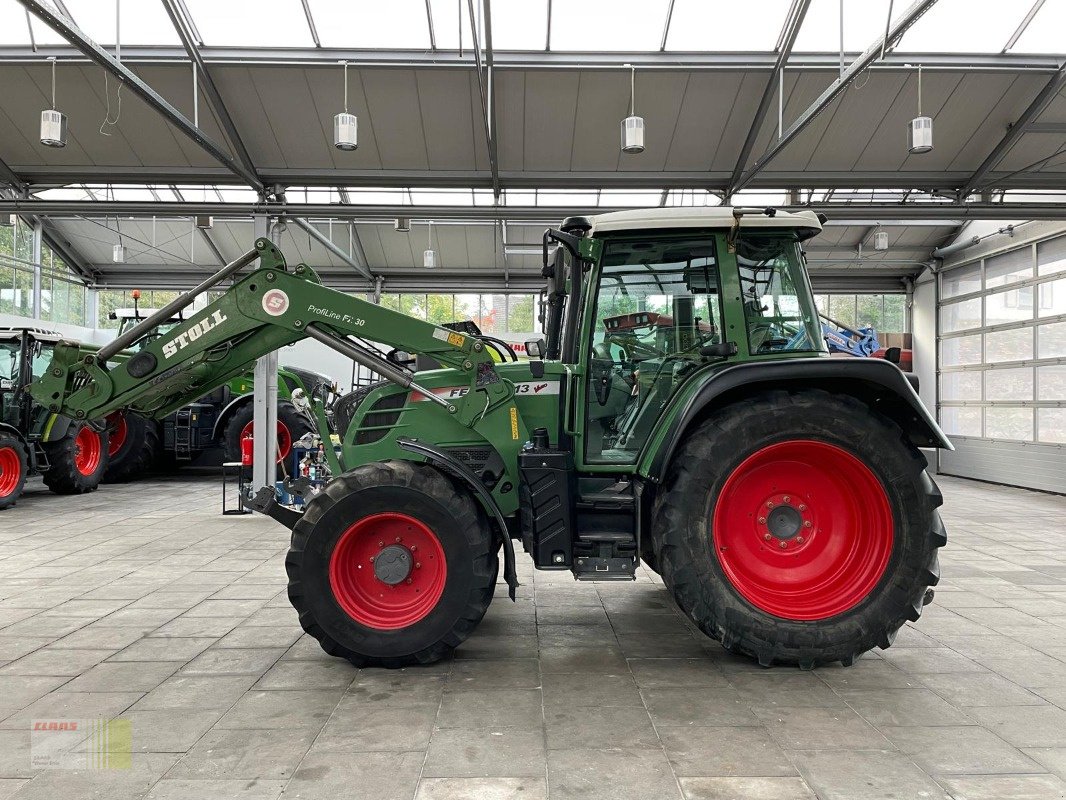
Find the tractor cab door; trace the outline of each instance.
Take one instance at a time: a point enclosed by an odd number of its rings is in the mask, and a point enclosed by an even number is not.
[[[589,465],[626,465],[634,463],[662,411],[678,387],[707,360],[700,350],[722,342],[722,313],[719,268],[714,235],[687,233],[683,235],[638,235],[605,240],[603,255],[590,292],[586,329],[591,333],[587,342],[584,401],[584,464]]]

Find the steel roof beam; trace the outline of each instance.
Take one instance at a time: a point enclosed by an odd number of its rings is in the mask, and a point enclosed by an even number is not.
[[[201,237],[213,254],[220,265],[224,265],[229,262],[222,253],[208,230],[198,227]],[[176,185],[170,185],[169,189],[179,201],[184,201],[184,197]],[[157,195],[153,189],[153,196]]]
[[[3,159],[0,159],[0,182],[6,183],[13,190],[20,195],[25,193],[27,189],[27,185],[9,166]]]
[[[321,44],[312,12],[309,4],[309,0],[302,0],[302,4],[305,16],[310,32],[313,41],[316,47],[321,47]]]
[[[1014,32],[1002,50],[1005,53],[1010,51],[1027,29],[1036,15],[1040,11],[1046,0],[1036,0],[1033,4],[1025,17]]]
[[[358,262],[353,256],[346,253],[327,236],[321,233],[312,223],[301,217],[287,215],[281,218],[285,221],[291,221],[309,234],[331,253],[346,263],[368,280],[373,280],[374,276],[365,263]]]
[[[823,111],[865,70],[880,57],[882,52],[894,45],[910,27],[935,4],[938,0],[917,0],[889,30],[872,44],[847,67],[837,80],[833,81],[822,93],[781,135],[758,160],[733,183],[732,190],[737,191],[749,185],[754,177],[761,172]]]
[[[178,130],[207,152],[220,163],[258,191],[263,193],[264,187],[255,174],[236,161],[190,121],[181,112],[125,66],[90,39],[70,21],[38,0],[18,0],[22,5],[73,45],[92,61],[102,67],[163,116]]]
[[[1066,61],[1045,85],[1029,105],[1014,122],[977,169],[963,185],[960,196],[964,198],[975,190],[984,188],[996,182],[988,180],[991,172],[999,163],[1027,130],[1029,126],[1046,107],[1061,91],[1066,84]]]
[[[780,37],[780,46],[775,63],[767,80],[762,97],[739,154],[726,192],[727,196],[732,194],[732,187],[738,183],[760,133],[767,114],[770,109],[774,97],[779,88],[779,82],[809,7],[811,0],[793,0]]]
[[[631,63],[642,71],[657,70],[680,72],[772,70],[777,60],[777,52],[753,53],[711,52],[678,54],[674,52],[587,52],[505,51],[496,49],[494,53],[494,67],[499,70],[618,70],[620,63]],[[342,48],[271,48],[202,46],[202,53],[206,63],[245,66],[310,66],[333,65],[345,59],[363,69],[384,67],[395,68],[470,69],[470,59],[453,50],[373,50]],[[1010,53],[924,53],[919,56],[924,69],[939,72],[1054,72],[1061,65],[1061,58],[1053,55]],[[26,45],[0,45],[0,63],[41,63],[42,59],[52,56],[77,63],[84,60],[72,45],[46,45],[33,49]],[[187,64],[188,57],[184,47],[123,45],[123,64]],[[789,69],[839,73],[839,58],[836,53],[793,53]],[[918,54],[887,52],[884,59],[869,67],[875,71],[913,72]]]
[[[258,191],[262,191],[263,185],[251,157],[205,62],[196,43],[193,31],[187,23],[178,5],[178,0],[161,0],[180,39],[195,69],[199,71],[201,84],[229,142],[245,172],[254,177],[254,183],[249,184]],[[308,20],[313,29],[313,21],[308,15]],[[306,13],[311,13],[304,2]]]
[[[577,207],[368,205],[341,205],[330,203],[250,203],[55,200],[11,198],[0,200],[0,213],[34,214],[56,217],[81,215],[91,217],[118,216],[186,218],[197,215],[210,215],[220,219],[241,219],[257,214],[287,214],[306,218],[345,219],[386,222],[402,217],[418,220],[435,220],[534,222],[556,222],[565,216],[578,215],[590,216],[626,209]],[[1066,203],[979,202],[962,204],[925,202],[907,203],[839,203],[815,203],[790,208],[827,213],[832,221],[851,220],[880,220],[1059,219],[1066,217]]]
[[[477,24],[474,12],[474,0],[467,0],[467,4],[473,41],[473,50],[478,79],[484,131],[488,152],[491,183],[495,200],[499,199],[501,191],[495,137],[494,69],[491,36],[491,14],[488,0],[482,0],[483,15],[485,26],[485,64],[483,69],[481,44],[478,39]]]
[[[359,187],[405,189],[492,189],[491,173],[486,170],[352,170],[326,168],[274,168],[260,172],[263,182],[291,187]],[[502,189],[547,189],[626,190],[701,189],[723,193],[731,175],[726,171],[665,172],[605,171],[568,172],[502,171],[499,176]],[[75,184],[145,185],[179,183],[227,186],[240,185],[241,181],[228,171],[217,168],[185,167],[59,166],[36,164],[8,166],[36,191]],[[951,196],[970,179],[970,171],[937,172],[855,171],[824,172],[774,171],[757,175],[748,189],[807,190],[814,186],[822,189],[951,191]],[[1001,188],[1066,190],[1066,173],[1061,172],[989,173],[989,181]],[[649,198],[649,205],[655,205],[656,197]]]

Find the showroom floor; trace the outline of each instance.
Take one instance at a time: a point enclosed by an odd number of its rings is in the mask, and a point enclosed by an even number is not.
[[[38,487],[0,517],[0,798],[269,798],[478,799],[599,798],[757,798],[764,800],[892,798],[1060,798],[1066,791],[1066,498],[943,478],[950,543],[942,557],[944,580],[919,624],[901,631],[893,649],[867,654],[853,668],[761,669],[691,632],[655,576],[644,573],[636,584],[575,584],[566,573],[535,573],[520,559],[521,587],[516,605],[501,590],[482,625],[450,662],[407,671],[358,670],[324,654],[304,636],[285,596],[286,529],[262,517],[222,517],[217,478],[193,477],[113,487],[85,497],[59,498]],[[115,770],[30,769],[30,720],[111,718],[132,721],[132,768]]]

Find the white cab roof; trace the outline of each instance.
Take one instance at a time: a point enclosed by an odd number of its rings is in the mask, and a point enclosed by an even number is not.
[[[673,207],[629,210],[609,213],[591,217],[592,235],[603,232],[625,230],[680,228],[731,228],[735,224],[734,209],[730,207]],[[800,238],[806,239],[819,233],[822,226],[814,211],[788,212],[778,210],[773,218],[755,209],[744,209],[745,213],[740,218],[740,227],[772,229],[795,228],[806,230]]]

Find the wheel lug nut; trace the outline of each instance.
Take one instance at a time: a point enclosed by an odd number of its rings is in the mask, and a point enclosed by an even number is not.
[[[406,580],[406,584],[410,584],[412,583],[412,579],[411,578],[407,578]]]
[[[421,564],[418,562],[416,562],[415,567],[416,569],[421,567]]]
[[[771,534],[767,533],[765,533],[763,539],[769,542],[772,538]]]
[[[802,544],[804,542],[804,538],[801,536],[796,538],[796,540],[798,544]]]
[[[398,543],[401,541],[401,537],[396,537],[395,540],[396,543]]]
[[[798,507],[801,512],[807,510],[807,506],[804,504],[800,504],[799,507]]]
[[[768,508],[772,508],[774,507],[774,503],[771,501],[767,501],[767,504],[766,504]]]
[[[810,520],[804,522],[804,527],[808,528],[812,527],[812,524]]]
[[[766,522],[766,518],[764,517],[760,517],[759,516],[758,521],[760,524],[764,524]]]
[[[383,541],[379,541],[379,547],[384,547],[384,543]]]
[[[784,549],[788,546],[786,541],[781,541],[779,545],[781,549]]]
[[[372,564],[375,560],[375,557],[373,556],[371,556],[369,560]]]
[[[783,499],[784,502],[787,503],[790,501],[790,497],[788,496],[784,496]]]

